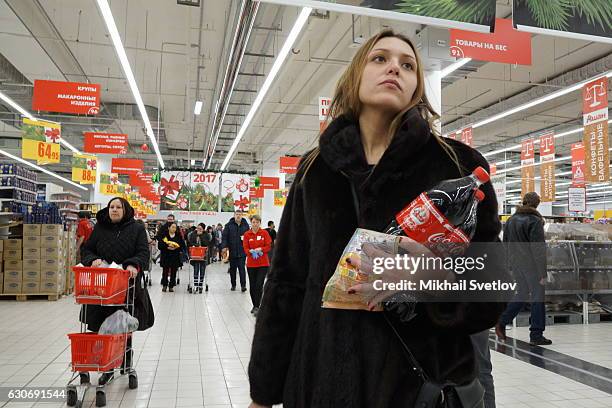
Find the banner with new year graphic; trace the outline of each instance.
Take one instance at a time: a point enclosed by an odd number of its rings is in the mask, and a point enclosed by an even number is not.
[[[78,182],[81,184],[95,184],[96,179],[97,161],[97,157],[92,155],[87,155],[74,153],[72,159],[72,181]]]
[[[189,211],[202,211],[217,212],[219,203],[219,194],[220,174],[218,173],[206,172],[192,172],[191,175],[189,206]]]
[[[61,126],[59,123],[40,120],[31,120],[27,118],[23,118],[23,123],[21,127],[22,135],[22,158],[27,159],[36,160],[39,165],[51,163],[60,163],[60,152]]]
[[[248,212],[250,201],[249,197],[250,181],[250,176],[245,174],[231,174],[223,173],[222,175],[221,190],[221,212],[228,212],[241,211]]]
[[[176,210],[189,211],[189,200],[191,193],[191,173],[188,171],[163,171],[160,176],[159,191],[158,191],[161,199],[160,210]]]

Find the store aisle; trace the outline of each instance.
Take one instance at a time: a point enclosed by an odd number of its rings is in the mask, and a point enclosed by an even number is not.
[[[159,284],[159,269],[154,275],[154,285],[150,291],[156,312],[156,323],[153,329],[135,335],[139,389],[127,390],[127,378],[121,378],[107,389],[108,408],[127,407],[203,407],[213,408],[247,407],[249,400],[247,370],[254,319],[250,314],[251,305],[248,293],[229,292],[229,279],[224,265],[214,265],[209,268],[209,292],[201,295],[186,294],[188,278],[186,271],[181,273],[181,282],[175,293],[162,293]],[[64,386],[69,378],[69,346],[66,333],[80,330],[77,321],[79,306],[74,304],[73,298],[68,297],[56,302],[0,302],[0,386]],[[529,362],[498,352],[492,352],[498,408],[612,407],[612,395],[538,366],[536,361]],[[562,325],[546,329],[556,344],[548,348],[608,367],[610,362],[598,361],[595,351],[598,347],[602,356],[610,354],[602,345],[612,339],[612,326],[604,323],[587,327]],[[58,407],[66,405],[57,403],[0,403],[0,407]],[[517,338],[525,338],[526,329],[518,329]],[[95,406],[92,393],[87,398],[88,406]],[[509,329],[509,336],[517,334]]]

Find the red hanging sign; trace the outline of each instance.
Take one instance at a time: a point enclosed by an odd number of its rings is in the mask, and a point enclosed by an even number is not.
[[[143,160],[135,159],[116,158],[112,158],[112,165],[111,169],[112,173],[124,174],[137,173],[143,170],[144,166]]]
[[[577,187],[585,185],[585,153],[584,146],[582,142],[581,142],[571,144],[571,151],[572,173],[572,185]]]
[[[473,140],[472,136],[473,134],[472,130],[473,130],[471,126],[469,127],[461,130],[461,141],[465,144],[471,147],[473,147]]]
[[[521,142],[521,194],[523,197],[526,193],[534,191],[534,181],[535,177],[534,160],[535,155],[534,152],[534,139],[526,139]]]
[[[555,175],[554,173],[555,169],[554,160],[555,156],[554,133],[550,132],[541,136],[539,145],[540,153],[540,173],[541,180],[540,185],[540,196],[542,202],[554,202],[556,193],[555,186]]]
[[[84,132],[84,152],[91,153],[114,154],[126,154],[128,146],[128,135],[126,134],[98,133],[94,132]]]
[[[259,186],[261,187],[251,187],[249,191],[249,198],[252,199],[260,198],[264,198],[264,191],[263,187]]]
[[[272,189],[276,190],[279,189],[279,178],[277,177],[267,177],[261,176],[259,177],[260,183],[260,187],[264,189]]]
[[[450,30],[450,53],[452,57],[461,58],[471,58],[477,60],[511,64],[531,65],[531,34],[515,30],[511,19],[495,19],[495,32],[491,34],[453,29]]]
[[[279,158],[280,173],[293,174],[297,173],[297,169],[300,161],[300,157],[292,157],[287,156]]]
[[[54,112],[76,114],[95,115],[99,113],[100,99],[100,84],[95,84],[42,80],[35,80],[32,104],[32,109],[36,110]]]
[[[608,110],[608,80],[605,76],[584,85],[582,94],[583,100],[583,120],[584,126],[583,137],[583,141],[585,148],[585,159],[586,163],[585,167],[586,175],[585,177],[587,182],[608,182],[610,177],[609,166]]]

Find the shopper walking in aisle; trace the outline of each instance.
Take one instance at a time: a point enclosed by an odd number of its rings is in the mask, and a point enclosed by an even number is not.
[[[166,223],[162,224],[158,230],[157,232],[156,239],[159,242],[165,235],[170,225],[176,222],[175,217],[173,214],[168,214],[170,215],[167,215]]]
[[[188,237],[188,247],[208,247],[210,245],[211,237],[205,230],[205,224],[200,223],[193,232],[190,233]],[[194,286],[193,290],[202,293],[207,261],[205,260],[192,260],[190,261],[193,267],[194,279]]]
[[[214,233],[216,238],[217,252],[217,257],[220,262],[222,259],[222,252],[223,246],[222,248],[223,237],[222,239],[223,233],[223,225],[219,223],[217,225]]]
[[[127,311],[139,320],[138,331],[143,331],[153,326],[154,322],[154,312],[144,280],[144,272],[149,260],[149,252],[146,231],[142,225],[135,222],[133,209],[125,199],[116,197],[109,201],[108,206],[97,212],[96,218],[97,222],[90,237],[83,245],[81,249],[81,263],[86,266],[101,266],[103,262],[110,263],[115,262],[130,272],[130,278],[134,280],[134,287],[135,293],[133,310]],[[81,321],[87,324],[87,329],[96,333],[106,318],[123,307],[88,305],[81,308]],[[132,357],[132,351],[125,355],[123,366],[124,371],[131,369]],[[105,384],[113,378],[113,371],[100,375],[99,385]],[[131,350],[131,339],[129,337],[127,347]]]
[[[258,312],[261,300],[264,282],[267,275],[270,264],[268,254],[271,248],[271,238],[267,231],[260,228],[261,224],[261,217],[254,215],[250,217],[251,225],[251,229],[244,234],[243,241],[243,247],[247,257],[247,264],[249,280],[250,293],[253,306],[251,313],[256,316]]]
[[[275,225],[273,221],[268,221],[268,228],[265,229],[268,233],[271,239],[271,248],[269,253],[268,256],[271,262],[273,255],[274,247],[274,243],[276,239],[276,234]]]
[[[244,251],[242,241],[244,233],[249,230],[249,226],[247,222],[243,217],[243,213],[237,210],[234,215],[225,226],[223,230],[222,241],[222,246],[225,251],[229,251],[229,259],[230,265],[229,269],[232,291],[236,290],[236,270],[238,270],[242,292],[246,292],[246,276],[245,265],[246,255]]]
[[[169,226],[163,237],[158,242],[158,247],[161,254],[160,261],[160,265],[162,268],[162,278],[161,283],[163,292],[165,292],[169,289],[170,292],[174,292],[174,286],[177,284],[176,279],[177,271],[182,265],[180,254],[181,252],[186,250],[186,245],[179,231],[176,223],[169,224]]]
[[[540,196],[534,192],[530,192],[524,195],[522,204],[508,220],[504,226],[503,241],[507,244],[509,265],[514,278],[518,285],[515,301],[509,303],[496,326],[496,333],[500,340],[506,340],[506,328],[524,307],[526,298],[530,300],[531,305],[530,330],[530,345],[551,345],[552,341],[544,337],[545,323],[546,318],[544,301],[547,272],[546,267],[546,248],[544,230],[544,219],[537,210],[540,203]]]
[[[357,227],[382,231],[399,211],[424,191],[442,181],[467,175],[478,166],[488,168],[487,161],[474,149],[457,141],[439,137],[434,124],[438,118],[424,93],[425,83],[420,59],[410,39],[386,29],[364,43],[339,80],[330,109],[331,122],[320,136],[318,146],[303,157],[286,201],[275,245],[275,252],[256,322],[249,368],[251,407],[267,407],[282,403],[285,408],[320,408],[324,407],[379,408],[414,407],[419,394],[431,408],[440,406],[441,390],[434,385],[450,382],[466,388],[447,386],[443,393],[447,406],[452,402],[459,406],[457,394],[461,392],[463,406],[482,407],[482,388],[477,379],[478,374],[470,335],[494,326],[505,305],[494,303],[417,303],[412,320],[391,310],[381,313],[321,308],[323,289],[333,273],[346,245]],[[479,204],[474,242],[496,241],[500,231],[495,193],[490,183],[481,186],[486,198]],[[423,369],[422,377],[408,354],[408,350]],[[429,378],[428,386],[423,387],[425,375]]]
[[[78,215],[79,220],[76,232],[77,241],[76,246],[76,253],[78,254],[78,258],[80,258],[80,250],[83,243],[87,241],[93,231],[93,225],[90,219],[91,215],[89,211],[80,211]],[[79,259],[77,259],[77,263],[79,263]]]
[[[210,239],[208,246],[207,255],[207,263],[210,264],[210,263],[214,262],[215,255],[215,251],[217,247],[216,243],[216,239],[214,236],[213,227],[209,225],[206,229],[206,233],[209,235]]]

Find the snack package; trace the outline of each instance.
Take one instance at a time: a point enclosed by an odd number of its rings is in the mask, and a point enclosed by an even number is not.
[[[352,265],[346,262],[347,258],[352,255],[356,255],[360,257],[362,253],[362,247],[363,243],[383,244],[386,246],[396,247],[399,241],[400,237],[364,229],[357,229],[351,238],[344,250],[337,265],[334,273],[327,283],[322,298],[322,308],[328,308],[358,310],[368,310],[367,303],[368,299],[357,293],[353,294],[348,294],[348,289],[353,286],[360,283],[368,283],[380,279],[380,275],[362,273]],[[380,311],[383,309],[377,307],[376,311]]]

